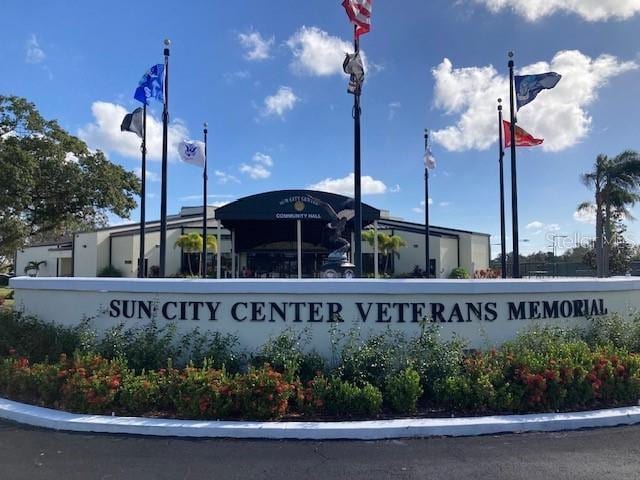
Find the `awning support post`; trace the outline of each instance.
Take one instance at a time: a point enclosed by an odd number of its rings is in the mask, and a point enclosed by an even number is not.
[[[221,233],[221,225],[219,220],[217,223],[217,250],[216,261],[217,279],[221,279],[221,256],[222,252]]]
[[[374,278],[379,278],[379,256],[378,233],[378,225],[377,220],[373,222],[374,228]]]
[[[296,220],[297,232],[297,273],[298,279],[302,279],[302,227],[301,220]]]
[[[236,271],[236,264],[235,243],[235,231],[231,229],[231,250],[232,272],[232,278],[237,278]]]

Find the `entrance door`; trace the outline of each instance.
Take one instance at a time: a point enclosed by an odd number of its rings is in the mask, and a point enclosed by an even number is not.
[[[297,262],[297,253],[288,251],[284,252],[264,252],[251,252],[247,253],[247,265],[251,276],[257,278],[297,278],[298,273]],[[319,274],[319,270],[322,264],[322,254],[311,252],[305,252],[302,256],[302,274],[304,278],[316,278]]]

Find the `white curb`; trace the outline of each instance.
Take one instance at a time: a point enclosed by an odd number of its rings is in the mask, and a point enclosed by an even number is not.
[[[74,414],[20,403],[0,398],[0,418],[27,425],[61,431],[201,438],[332,440],[344,439],[351,440],[373,440],[443,436],[473,436],[493,434],[563,431],[587,428],[622,426],[640,424],[640,407],[630,407],[575,413],[512,415],[460,418],[408,419],[373,421],[323,422],[264,422],[242,421],[196,421]]]

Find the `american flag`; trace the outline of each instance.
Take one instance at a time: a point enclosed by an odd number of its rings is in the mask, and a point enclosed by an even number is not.
[[[355,33],[357,37],[370,31],[371,25],[372,0],[344,0],[342,4],[351,22],[357,26]]]

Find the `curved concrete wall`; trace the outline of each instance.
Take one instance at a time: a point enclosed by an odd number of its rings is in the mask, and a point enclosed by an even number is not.
[[[308,331],[312,337],[311,346],[323,354],[331,353],[331,335],[357,327],[365,334],[380,333],[391,327],[412,335],[419,332],[421,321],[440,325],[444,337],[457,335],[467,339],[473,347],[488,347],[513,338],[519,331],[535,325],[571,326],[586,322],[588,318],[616,312],[629,317],[640,309],[640,280],[631,278],[550,280],[230,280],[107,279],[81,278],[55,279],[19,277],[11,280],[11,286],[16,289],[16,308],[46,320],[74,326],[84,318],[90,318],[99,331],[124,322],[129,326],[137,326],[155,319],[159,325],[174,323],[184,332],[197,328],[236,334],[245,348],[257,348],[270,337],[288,328]]]

